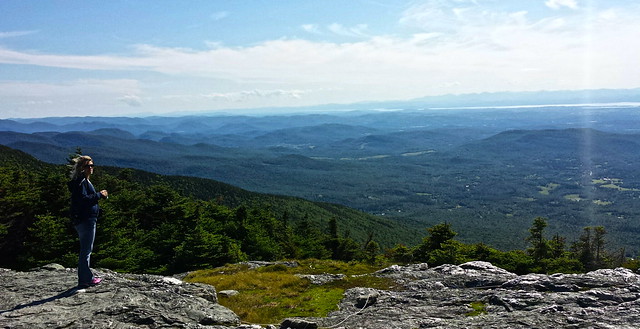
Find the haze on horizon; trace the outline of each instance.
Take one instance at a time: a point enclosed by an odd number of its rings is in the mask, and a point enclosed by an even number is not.
[[[224,110],[270,107],[297,107],[333,103],[398,100],[440,95],[508,91],[607,89],[630,89],[640,87],[640,38],[640,2],[629,0],[535,0],[527,1],[449,0],[397,1],[393,0],[259,1],[89,1],[24,1],[0,1],[0,118],[67,116],[119,116]]]

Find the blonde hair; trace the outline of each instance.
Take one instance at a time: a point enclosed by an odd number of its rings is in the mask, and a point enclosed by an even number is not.
[[[77,157],[73,159],[73,163],[71,166],[70,178],[73,180],[77,179],[80,177],[84,176],[84,171],[85,167],[88,162],[92,161],[91,157],[86,155],[82,155]]]

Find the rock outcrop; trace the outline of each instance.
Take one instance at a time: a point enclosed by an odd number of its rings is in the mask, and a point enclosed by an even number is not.
[[[216,289],[208,285],[187,283],[175,278],[150,275],[140,275],[120,274],[108,271],[97,271],[104,280],[102,284],[78,291],[74,289],[77,279],[75,269],[66,269],[58,265],[51,265],[27,272],[16,272],[0,268],[0,328],[186,328],[206,328],[225,329],[236,328],[241,324],[238,316],[230,310],[217,303]]]
[[[399,289],[383,290],[368,288],[355,288],[347,290],[338,310],[323,318],[299,318],[285,319],[279,327],[283,329],[290,328],[382,329],[453,328],[640,328],[640,276],[627,269],[609,269],[580,274],[556,274],[552,275],[532,274],[519,276],[484,262],[471,262],[460,265],[444,265],[432,268],[424,264],[393,266],[377,272],[373,275],[394,279]],[[178,328],[259,329],[259,325],[242,324],[234,313],[218,304],[215,288],[206,285],[186,283],[176,278],[148,275],[120,274],[108,271],[99,272],[105,280],[104,284],[74,293],[66,290],[75,286],[75,270],[52,265],[29,272],[18,272],[0,269],[0,328]],[[342,279],[338,277],[313,277],[307,278],[316,284],[325,284],[326,279]],[[270,324],[269,329],[277,328]]]
[[[614,269],[600,270],[583,274],[559,274],[549,275],[533,274],[518,276],[485,262],[469,262],[459,266],[445,265],[432,268],[423,265],[395,266],[379,271],[375,275],[392,278],[403,287],[398,291],[378,290],[367,288],[355,288],[347,291],[338,311],[330,313],[326,318],[313,319],[320,327],[381,329],[448,328],[640,328],[640,276],[627,269]]]

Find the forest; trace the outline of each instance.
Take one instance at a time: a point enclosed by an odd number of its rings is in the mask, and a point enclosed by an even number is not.
[[[546,218],[536,216],[528,231],[527,248],[522,250],[498,250],[484,243],[465,244],[455,239],[457,233],[450,223],[444,222],[425,228],[423,237],[416,244],[407,244],[400,236],[393,246],[383,247],[376,239],[383,236],[394,236],[391,232],[370,231],[366,236],[355,237],[350,234],[352,227],[342,218],[312,214],[312,208],[307,216],[292,216],[288,211],[277,211],[267,202],[245,202],[236,189],[235,206],[225,205],[223,199],[226,192],[223,187],[214,197],[202,198],[186,193],[191,180],[175,180],[171,183],[164,177],[126,168],[112,168],[103,172],[98,167],[92,179],[95,186],[110,190],[110,199],[101,201],[102,212],[99,221],[94,253],[92,257],[93,266],[126,272],[170,274],[215,267],[248,260],[323,259],[376,263],[381,262],[426,262],[433,266],[446,263],[457,264],[472,260],[483,260],[517,273],[579,272],[599,268],[619,266],[638,267],[637,261],[624,258],[624,251],[608,247],[606,228],[601,226],[585,227],[577,240],[571,242],[558,234],[548,238]],[[17,150],[0,147],[0,267],[26,269],[53,262],[74,268],[79,244],[68,217],[67,166],[47,164]]]

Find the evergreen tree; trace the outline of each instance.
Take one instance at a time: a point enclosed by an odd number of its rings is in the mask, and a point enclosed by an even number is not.
[[[427,229],[429,236],[425,237],[422,242],[414,250],[413,256],[414,260],[419,261],[427,262],[434,265],[442,264],[443,261],[448,260],[456,260],[460,258],[457,255],[458,250],[457,249],[458,245],[450,243],[457,233],[453,231],[450,224],[446,223],[439,223]]]
[[[308,258],[327,259],[332,257],[331,251],[327,249],[323,242],[325,240],[323,235],[320,230],[315,227],[309,220],[307,215],[297,222],[295,230],[296,234],[294,238],[296,246],[300,251],[300,256],[303,258]]]
[[[428,246],[431,250],[441,249],[444,243],[448,242],[454,238],[457,234],[451,227],[451,225],[447,223],[441,223],[427,229],[429,236],[426,242]]]
[[[527,250],[537,264],[540,264],[542,260],[548,257],[549,251],[549,246],[548,242],[544,237],[544,231],[547,226],[547,219],[540,217],[536,217],[530,229],[529,230],[530,234],[527,240],[532,246]]]
[[[583,232],[579,238],[573,245],[573,249],[578,259],[583,265],[586,270],[593,270],[595,264],[594,260],[595,260],[594,252],[592,247],[591,238],[592,234],[591,227],[584,227]]]
[[[550,257],[555,259],[560,258],[565,256],[566,250],[566,239],[563,237],[557,234],[555,234],[553,238],[548,242],[549,251],[549,255]]]
[[[29,267],[40,266],[53,262],[61,264],[67,267],[74,267],[77,262],[77,255],[74,236],[67,217],[60,217],[48,215],[37,215],[34,223],[29,228],[29,234],[25,244],[25,249],[21,255],[23,264],[29,264]]]
[[[398,244],[393,248],[387,250],[385,254],[386,258],[394,262],[397,262],[403,264],[407,264],[413,262],[413,253],[412,249],[407,246],[403,244]]]
[[[329,234],[326,243],[327,248],[331,251],[332,256],[330,257],[333,259],[341,259],[340,250],[340,238],[338,233],[338,229],[337,220],[335,217],[330,217],[328,224],[329,230]]]
[[[365,245],[365,259],[368,263],[373,264],[375,263],[377,256],[379,252],[380,248],[379,244],[375,241],[371,240]]]
[[[606,263],[605,246],[605,240],[604,236],[606,235],[606,229],[602,226],[598,226],[593,228],[594,232],[593,240],[592,242],[592,246],[594,250],[594,263],[595,261],[594,268],[600,268],[604,267]]]
[[[573,249],[579,261],[583,264],[584,268],[588,271],[611,266],[610,261],[605,248],[606,242],[605,238],[606,232],[605,228],[601,226],[595,227],[585,227],[582,234],[579,238],[573,245]]]

